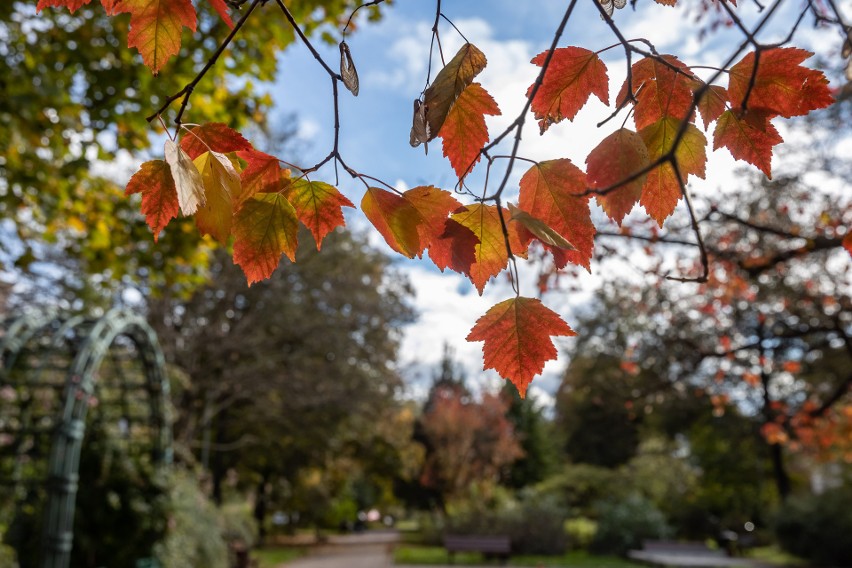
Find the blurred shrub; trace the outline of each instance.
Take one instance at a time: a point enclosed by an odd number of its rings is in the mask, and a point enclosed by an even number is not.
[[[823,566],[847,566],[852,558],[852,488],[847,486],[828,490],[824,494],[792,498],[779,509],[775,521],[775,531],[780,545],[784,550],[807,559],[812,563]]]
[[[564,523],[564,529],[568,539],[569,547],[573,550],[588,550],[597,532],[598,527],[598,523],[592,519],[587,517],[577,517],[568,519]]]
[[[471,508],[463,512],[458,512],[447,520],[446,532],[457,534],[486,535],[506,535],[510,537],[513,554],[561,554],[565,552],[568,542],[564,527],[567,512],[556,500],[537,496],[530,496],[520,502],[513,503],[496,510]]]
[[[168,520],[168,530],[164,539],[155,545],[155,556],[164,568],[183,568],[191,566],[210,568],[228,568],[228,547],[223,535],[224,523],[216,507],[207,498],[201,490],[196,479],[187,473],[174,472],[170,486],[171,514]]]
[[[595,553],[625,555],[628,550],[640,548],[643,540],[666,538],[672,535],[672,531],[666,522],[664,515],[648,500],[638,495],[633,495],[621,500],[603,501],[598,504],[598,529],[592,542],[591,549]]]

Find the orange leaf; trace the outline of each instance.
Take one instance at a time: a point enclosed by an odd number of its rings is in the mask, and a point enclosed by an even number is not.
[[[783,370],[789,373],[794,374],[799,373],[802,367],[800,361],[784,361],[782,365]]]
[[[213,7],[225,23],[229,28],[233,29],[234,24],[227,6],[224,0],[210,0],[210,2]]]
[[[697,108],[701,115],[705,130],[707,129],[710,123],[717,119],[726,110],[727,98],[727,90],[723,87],[716,85],[709,85],[708,89],[704,92],[698,101]]]
[[[243,202],[258,193],[265,193],[279,191],[284,185],[282,178],[282,169],[278,158],[252,148],[244,151],[238,151],[237,156],[248,163],[240,175],[242,188],[238,201]]]
[[[443,232],[431,241],[429,247],[429,256],[436,265],[443,272],[447,267],[470,278],[470,271],[472,266],[476,261],[476,247],[480,241],[473,232],[453,219],[446,219]]]
[[[193,163],[200,173],[206,201],[196,212],[196,224],[201,234],[210,234],[218,241],[224,244],[230,235],[233,219],[235,197],[240,194],[240,178],[227,156],[216,152],[206,152],[196,158]]]
[[[582,265],[589,271],[594,242],[595,228],[591,220],[589,204],[589,196],[584,196],[586,189],[586,175],[568,159],[559,159],[536,163],[523,176],[520,181],[519,208],[539,219],[555,230],[574,246],[576,250],[565,251],[566,258],[571,262]]]
[[[234,226],[234,248],[233,261],[243,269],[249,285],[269,277],[278,266],[282,254],[286,254],[291,261],[295,261],[298,239],[298,220],[293,206],[279,193],[260,193],[247,200],[235,217]]]
[[[664,63],[655,58],[643,58],[632,66],[632,87],[637,101],[634,110],[634,118],[637,129],[641,129],[667,116],[681,120],[688,117],[693,101],[692,86],[696,80],[688,67],[672,55],[663,55]],[[617,98],[618,105],[627,98],[628,83],[625,81]]]
[[[179,210],[179,204],[175,184],[168,164],[162,160],[152,160],[142,164],[139,170],[130,179],[126,187],[125,195],[142,193],[141,211],[153,233],[155,242],[157,241],[160,233],[167,225],[171,219],[177,217]]]
[[[290,183],[284,193],[285,196],[293,206],[299,219],[311,232],[317,245],[317,250],[321,249],[322,239],[337,227],[346,225],[341,207],[354,207],[351,201],[339,192],[337,188],[326,183],[317,181],[313,182],[303,179],[299,179]]]
[[[114,7],[115,13],[130,13],[130,30],[128,36],[128,47],[136,47],[143,58],[144,62],[156,76],[171,56],[177,55],[180,49],[182,28],[186,27],[195,33],[197,20],[195,10],[190,0],[120,0]]]
[[[743,160],[756,166],[771,179],[771,169],[772,147],[782,142],[782,138],[770,121],[770,115],[766,111],[734,109],[726,111],[719,117],[714,133],[714,150],[723,147],[728,148],[734,158],[739,160]]]
[[[422,221],[417,226],[420,241],[421,249],[429,248],[433,242],[444,234],[446,227],[446,222],[450,213],[460,208],[461,204],[454,198],[450,192],[430,186],[418,186],[405,192],[403,196],[417,211]]]
[[[647,147],[639,135],[631,130],[622,128],[605,138],[586,158],[587,172],[587,184],[593,188],[602,190],[613,188],[604,195],[597,196],[596,200],[608,216],[620,226],[623,219],[640,199],[647,174],[643,174],[626,183],[621,183],[650,164]]]
[[[36,7],[38,13],[45,8],[54,7],[66,7],[72,14],[83,6],[91,2],[91,0],[39,0],[39,1]]]
[[[409,258],[413,258],[421,253],[425,247],[420,240],[418,227],[423,221],[417,209],[406,199],[398,195],[379,188],[370,187],[365,194],[361,203],[361,208],[367,217],[392,249]]]
[[[426,141],[434,139],[440,131],[446,119],[452,105],[465,89],[484,68],[487,62],[484,54],[472,44],[466,43],[459,50],[450,62],[439,72],[431,86],[425,90],[423,103],[426,108],[426,119],[428,126],[428,136]]]
[[[730,69],[728,90],[733,106],[737,107],[746,106],[750,109],[761,109],[787,118],[804,115],[813,110],[826,107],[835,102],[828,88],[828,80],[822,72],[804,67],[799,64],[814,54],[800,48],[773,48],[762,51],[758,58],[754,52],[749,53]],[[747,92],[749,97],[746,105],[744,103]]]
[[[181,147],[193,160],[205,152],[210,151],[221,153],[234,152],[253,149],[251,145],[241,134],[222,123],[207,123],[188,130],[181,139]]]
[[[565,119],[572,120],[586,103],[592,93],[596,95],[604,104],[609,105],[609,87],[606,67],[596,53],[580,47],[567,47],[554,50],[548,69],[532,103],[531,108],[539,122],[541,133],[545,132],[551,124],[557,123]],[[549,51],[544,51],[533,58],[530,62],[541,67]],[[533,86],[529,86],[527,97],[531,94]]]
[[[519,297],[504,301],[494,306],[483,316],[479,318],[467,337],[467,341],[484,341],[484,369],[494,369],[503,377],[511,381],[517,387],[521,397],[525,396],[529,384],[535,375],[540,374],[544,367],[544,362],[557,358],[557,352],[550,336],[575,336],[575,332],[562,320],[560,316],[545,306],[538,299]]]
[[[472,83],[464,89],[450,109],[446,119],[438,135],[443,138],[443,153],[449,160],[458,177],[463,178],[480,159],[479,150],[490,140],[485,120],[485,115],[499,115],[500,111],[495,101],[479,83]]]
[[[681,184],[685,184],[689,173],[701,178],[705,177],[706,155],[706,138],[696,126],[687,123],[686,129],[675,150],[673,156],[681,175],[680,182],[672,165],[667,162],[650,171],[643,187],[640,202],[649,214],[662,227],[664,221],[674,210],[682,195]],[[681,126],[680,121],[670,117],[666,117],[638,132],[648,149],[649,157],[652,162],[670,153],[674,145],[677,133]]]
[[[474,250],[475,261],[470,267],[469,277],[481,295],[488,280],[499,273],[507,266],[509,257],[497,206],[474,204],[452,214],[452,219],[471,231],[478,240]],[[509,227],[511,240],[517,241],[518,237],[516,229],[512,223]]]
[[[851,257],[852,255],[852,230],[848,230],[848,231],[842,242],[842,246],[848,251]]]

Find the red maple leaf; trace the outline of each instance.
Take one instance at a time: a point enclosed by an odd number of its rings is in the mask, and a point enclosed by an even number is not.
[[[606,67],[595,52],[579,47],[567,47],[554,50],[550,63],[541,84],[530,107],[539,121],[541,133],[545,132],[551,124],[557,123],[565,119],[572,120],[593,94],[605,104],[609,106],[609,87]],[[545,51],[532,58],[531,63],[542,67],[549,51]],[[529,98],[534,86],[530,86],[526,94]]]
[[[170,57],[178,54],[181,44],[181,36],[183,27],[196,31],[197,19],[195,9],[191,0],[118,0],[113,7],[114,13],[130,13],[130,30],[128,36],[128,47],[137,48],[142,56],[144,62],[156,76]]]
[[[286,254],[291,261],[295,261],[298,232],[298,221],[294,208],[282,195],[275,193],[260,193],[246,201],[234,218],[234,248],[233,261],[242,268],[249,285],[270,277],[279,264],[282,254]]]
[[[458,177],[463,178],[480,159],[479,150],[490,140],[485,120],[485,115],[499,115],[500,111],[495,101],[479,83],[472,83],[464,89],[450,109],[438,135],[443,138],[443,153],[449,160]]]
[[[423,221],[418,211],[411,202],[400,195],[375,187],[370,187],[362,198],[361,209],[373,225],[384,238],[388,245],[397,252],[411,258],[421,254],[425,247],[421,242],[418,227]]]
[[[429,247],[429,257],[442,272],[447,268],[453,270],[470,278],[472,265],[476,262],[476,247],[480,242],[471,229],[462,225],[453,219],[446,219],[443,232],[431,241]]]
[[[544,222],[570,242],[577,250],[566,251],[565,256],[569,261],[583,266],[589,271],[594,242],[595,228],[591,220],[588,195],[584,195],[586,188],[586,175],[568,159],[558,159],[538,163],[532,166],[520,180],[519,208]]]
[[[494,369],[503,377],[511,381],[517,388],[523,398],[529,384],[535,375],[540,374],[544,367],[544,362],[557,358],[557,352],[550,336],[572,336],[577,335],[557,314],[542,304],[538,299],[517,297],[502,302],[494,306],[483,316],[479,318],[467,337],[467,341],[484,341],[484,369]]]
[[[222,123],[208,123],[189,129],[182,137],[180,143],[181,147],[193,160],[205,152],[210,151],[225,153],[252,150],[252,146],[241,134]]]
[[[213,7],[228,27],[233,29],[234,25],[229,12],[228,7],[224,0],[210,0],[210,2]]]
[[[248,163],[240,175],[242,188],[239,198],[240,203],[259,193],[273,192],[282,189],[286,184],[282,179],[282,169],[278,158],[255,149],[250,149],[236,152],[238,157]]]
[[[639,201],[647,174],[640,175],[631,180],[632,177],[650,164],[648,151],[641,137],[636,133],[623,127],[605,138],[586,158],[588,186],[601,190],[612,189],[605,194],[595,197],[598,203],[609,217],[619,225],[635,204]]]
[[[728,91],[733,106],[760,109],[788,118],[807,114],[812,110],[826,107],[834,102],[828,86],[828,80],[822,72],[804,67],[799,64],[814,54],[799,48],[789,47],[787,48],[772,48],[761,51],[759,57],[752,51],[730,69]],[[748,101],[744,100],[748,93]]]
[[[680,120],[689,117],[693,100],[693,86],[696,80],[688,67],[672,55],[662,55],[663,61],[656,57],[643,58],[632,66],[631,84],[636,100],[634,111],[634,118],[637,129],[641,129],[667,116]],[[626,80],[616,98],[619,105],[627,98],[628,83]]]
[[[734,109],[726,111],[718,118],[716,127],[714,131],[714,150],[724,147],[728,148],[734,158],[748,162],[756,166],[771,179],[771,169],[772,147],[784,141],[770,121],[771,116],[767,111],[751,109],[747,110]]]
[[[321,249],[322,239],[337,227],[345,225],[342,207],[354,207],[354,204],[335,187],[323,182],[300,179],[288,184],[284,194],[293,206],[299,219],[311,232],[317,245],[317,250]]]
[[[152,160],[142,164],[139,170],[130,179],[126,187],[125,195],[129,196],[136,193],[142,194],[141,211],[153,233],[155,242],[157,241],[160,233],[173,218],[177,217],[179,210],[178,198],[175,183],[169,166],[164,160]]]

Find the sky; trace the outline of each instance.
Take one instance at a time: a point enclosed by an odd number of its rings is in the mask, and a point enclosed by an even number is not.
[[[387,9],[380,23],[359,22],[358,30],[346,38],[361,80],[357,99],[340,87],[341,154],[349,166],[403,190],[419,185],[434,185],[450,191],[457,181],[436,139],[427,153],[408,144],[413,102],[425,86],[435,2],[423,0],[399,0]],[[409,261],[392,252],[375,230],[367,231],[375,245],[395,258],[395,267],[409,279],[415,291],[414,305],[421,317],[404,329],[400,364],[414,396],[422,395],[443,353],[443,343],[449,343],[474,387],[496,388],[502,382],[493,371],[482,373],[482,343],[467,343],[464,338],[477,319],[495,304],[514,295],[505,277],[492,280],[481,297],[467,279],[454,273],[441,274],[429,260]],[[524,94],[539,70],[529,61],[549,46],[567,3],[554,1],[522,2],[515,0],[443,0],[442,11],[469,41],[484,51],[489,64],[477,79],[497,101],[503,115],[486,120],[491,136],[502,131],[518,114],[525,103]],[[329,78],[303,45],[294,45],[280,56],[279,76],[271,91],[279,121],[294,115],[301,144],[292,162],[309,167],[327,155],[332,147],[333,107]],[[743,36],[723,30],[702,41],[686,6],[698,2],[682,2],[676,9],[641,0],[637,12],[624,8],[614,16],[626,37],[649,39],[661,53],[675,53],[688,65],[712,65],[723,61]],[[527,118],[520,155],[537,160],[568,158],[582,167],[587,154],[607,134],[622,124],[624,113],[600,129],[595,125],[612,111],[593,97],[573,122],[563,121],[541,137],[532,115]],[[580,2],[558,46],[576,45],[598,50],[617,42],[589,0]],[[591,275],[581,271],[573,294],[551,293],[543,301],[573,325],[600,277],[593,263]],[[735,185],[737,166],[725,150],[709,155],[707,180],[690,179],[690,191],[722,191]],[[556,340],[560,360],[548,363],[542,376],[533,381],[529,395],[548,406],[568,360],[564,352],[570,340]],[[626,66],[623,50],[616,48],[600,54],[609,69],[611,101],[624,79]],[[839,39],[804,25],[795,44],[814,45],[824,52],[839,48]],[[465,40],[444,20],[439,31],[446,59],[450,59]],[[357,205],[363,196],[364,185],[342,172],[338,187]],[[521,295],[536,296],[532,271],[521,266]],[[800,3],[788,1],[775,18],[779,26],[788,25]],[[339,60],[338,48],[316,41],[315,46],[333,67]],[[347,215],[349,227],[368,229],[368,220],[358,211]],[[741,6],[747,20],[758,16],[755,3],[742,1]],[[334,184],[335,170],[327,165],[316,177]],[[482,167],[468,178],[473,188],[482,188]],[[510,179],[508,199],[515,194],[522,167]],[[593,214],[603,228],[612,229],[598,209]],[[779,32],[770,27],[762,40],[780,39]],[[681,204],[673,218],[684,220],[685,212]],[[441,68],[436,53],[431,77]]]

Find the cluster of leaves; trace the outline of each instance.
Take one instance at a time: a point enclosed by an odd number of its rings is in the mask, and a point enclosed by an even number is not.
[[[450,269],[468,277],[481,294],[488,281],[507,269],[518,294],[490,309],[471,330],[468,341],[484,341],[485,365],[513,382],[523,395],[530,381],[556,353],[551,337],[575,334],[559,316],[536,299],[521,297],[517,287],[515,257],[526,258],[533,242],[550,253],[558,270],[572,263],[590,269],[596,231],[589,204],[593,196],[608,217],[619,226],[638,202],[660,227],[684,199],[692,217],[696,241],[703,246],[685,186],[690,176],[704,177],[709,141],[696,122],[699,113],[705,132],[713,122],[712,149],[726,148],[734,158],[748,162],[770,177],[773,148],[783,141],[772,120],[801,116],[834,102],[825,74],[801,64],[813,54],[798,48],[758,44],[755,35],[771,14],[750,32],[725,0],[719,4],[748,39],[707,81],[678,57],[636,47],[648,41],[623,39],[611,17],[626,2],[601,0],[596,6],[629,58],[638,54],[614,100],[616,114],[626,109],[636,128],[621,127],[606,137],[587,155],[585,169],[565,158],[534,162],[520,179],[518,203],[503,203],[502,196],[514,162],[527,112],[532,111],[543,135],[552,124],[574,119],[593,95],[610,106],[608,69],[597,52],[578,46],[556,47],[577,1],[571,2],[550,48],[531,60],[541,71],[527,92],[527,106],[507,130],[491,140],[484,117],[501,114],[496,102],[475,78],[488,64],[484,53],[466,42],[415,101],[410,141],[415,147],[441,137],[444,153],[459,178],[458,193],[472,196],[472,203],[463,204],[449,191],[425,185],[403,192],[347,166],[337,150],[337,128],[334,148],[327,158],[313,167],[300,168],[254,148],[247,140],[224,124],[206,124],[182,131],[180,139],[166,141],[165,159],[146,162],[128,184],[127,194],[142,193],[142,211],[156,237],[179,212],[194,216],[198,230],[225,244],[233,238],[234,261],[242,267],[250,284],[270,276],[284,254],[294,261],[299,220],[311,230],[319,248],[326,233],[344,223],[342,208],[354,205],[332,185],[308,177],[332,159],[367,187],[359,206],[391,248],[410,259],[426,253],[441,270]],[[109,13],[131,13],[128,46],[137,48],[154,74],[179,50],[181,28],[195,29],[195,12],[190,0],[101,0]],[[350,48],[341,41],[340,73],[333,71],[313,49],[283,2],[275,2],[332,79],[336,116],[338,81],[357,96],[358,78]],[[222,0],[210,1],[233,31],[194,81],[168,100],[155,116],[183,97],[176,120],[179,128],[193,88],[256,8],[265,6],[265,0],[254,0],[234,25]],[[498,190],[474,195],[465,184],[466,177],[483,157],[489,170],[497,159],[507,159],[509,164]],[[516,143],[511,156],[494,156],[490,151],[514,131]],[[64,6],[74,11],[91,0],[40,0],[39,7]],[[726,72],[728,85],[716,84]],[[674,0],[656,2],[674,6]]]

